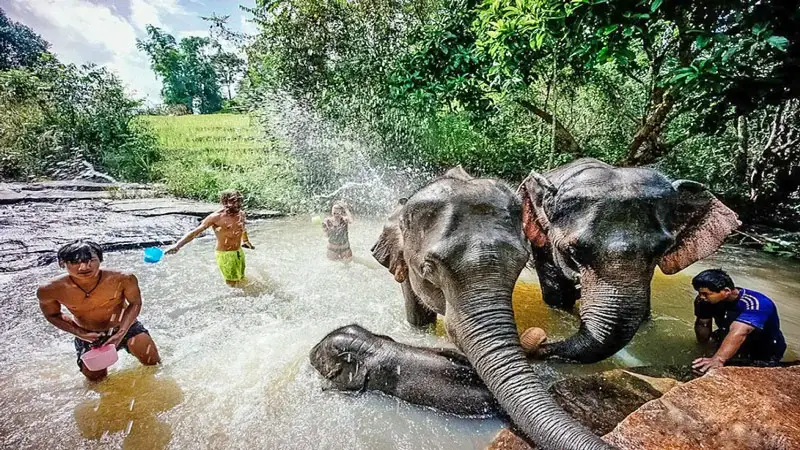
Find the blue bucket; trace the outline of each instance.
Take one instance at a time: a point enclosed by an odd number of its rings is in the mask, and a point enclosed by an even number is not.
[[[156,247],[149,247],[144,249],[144,262],[149,263],[157,263],[163,257],[164,253],[160,248]]]

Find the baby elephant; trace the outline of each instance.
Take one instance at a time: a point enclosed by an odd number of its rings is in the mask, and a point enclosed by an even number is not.
[[[414,347],[397,342],[386,336],[373,334],[360,326],[353,324],[336,329],[323,338],[310,352],[311,365],[331,382],[334,389],[349,391],[379,391],[414,404],[431,407],[450,413],[468,416],[482,416],[497,415],[499,411],[494,398],[465,357],[453,350]]]

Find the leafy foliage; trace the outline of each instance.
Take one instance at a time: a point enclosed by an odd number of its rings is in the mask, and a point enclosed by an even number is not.
[[[791,181],[799,147],[792,124],[798,91],[797,73],[800,48],[800,10],[796,2],[722,0],[707,2],[643,0],[431,0],[405,1],[359,0],[350,1],[264,0],[251,10],[262,31],[248,48],[248,89],[285,91],[376,149],[373,159],[404,162],[435,169],[459,163],[474,172],[517,181],[531,169],[544,170],[577,157],[590,156],[621,165],[657,165],[671,175],[702,180],[756,218],[798,201],[798,188]]]
[[[218,77],[213,56],[209,53],[213,42],[208,38],[194,36],[186,37],[177,42],[173,36],[154,26],[147,25],[148,38],[144,40],[137,39],[137,47],[147,53],[151,60],[151,67],[163,81],[162,96],[166,104],[183,104],[191,111],[196,107],[200,113],[212,113],[220,110],[222,106]]]
[[[49,44],[31,29],[23,24],[12,21],[7,17],[4,11],[0,7],[0,70],[14,69],[31,66],[35,64],[43,53],[47,51]]]
[[[21,179],[52,174],[56,163],[77,158],[83,158],[109,171],[112,176],[128,179],[147,179],[155,156],[151,139],[147,131],[132,123],[138,103],[128,98],[119,79],[104,68],[60,64],[51,56],[46,56],[37,66],[27,69],[14,69],[0,72],[0,110],[5,111],[0,117],[0,176],[5,179]]]

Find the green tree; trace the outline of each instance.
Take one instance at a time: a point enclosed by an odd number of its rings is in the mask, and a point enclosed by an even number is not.
[[[143,40],[137,39],[137,48],[146,52],[151,60],[151,67],[162,80],[162,95],[164,102],[170,105],[183,104],[191,111],[196,106],[201,113],[212,113],[220,110],[222,106],[222,98],[220,94],[219,77],[215,70],[213,58],[211,53],[212,41],[208,38],[194,36],[181,39],[180,43],[171,35],[156,27],[147,25],[148,38]]]
[[[8,18],[2,8],[0,8],[0,70],[4,70],[23,67],[28,67],[36,63],[41,55],[47,51],[49,44],[31,29],[23,24],[12,21]]]
[[[152,138],[147,131],[137,126],[133,121],[140,103],[127,97],[124,87],[118,78],[104,68],[89,65],[80,67],[62,64],[48,54],[33,68],[12,69],[0,72],[0,131],[0,178],[22,179],[52,175],[59,164],[86,160],[122,179],[148,180],[151,176],[150,170],[156,157]]]
[[[219,48],[217,53],[212,56],[212,62],[222,84],[225,85],[227,93],[227,100],[232,101],[231,86],[237,82],[244,71],[245,65],[245,61],[235,53],[231,52],[226,52]]]

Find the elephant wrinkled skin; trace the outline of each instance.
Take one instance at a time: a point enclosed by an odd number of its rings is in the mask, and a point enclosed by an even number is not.
[[[581,299],[579,332],[563,341],[543,344],[536,352],[541,357],[552,357],[581,362],[595,362],[613,355],[631,340],[642,322],[650,314],[650,284],[656,264],[666,274],[672,274],[713,253],[739,224],[735,213],[720,202],[701,184],[686,180],[670,182],[661,173],[645,168],[617,168],[593,159],[581,159],[542,175],[532,172],[519,187],[523,205],[523,230],[531,245],[533,259],[546,304],[571,309],[577,299]]]

